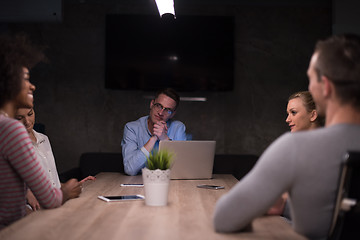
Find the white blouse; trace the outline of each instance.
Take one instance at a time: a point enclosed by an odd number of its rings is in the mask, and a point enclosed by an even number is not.
[[[41,133],[39,133],[34,130],[33,131],[35,136],[38,142],[34,143],[33,142],[35,153],[36,151],[37,157],[42,165],[42,166],[46,171],[47,175],[53,186],[57,188],[61,188],[61,186],[56,166],[54,157],[50,143],[50,142],[47,136]]]

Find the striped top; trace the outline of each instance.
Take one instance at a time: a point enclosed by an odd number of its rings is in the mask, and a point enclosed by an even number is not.
[[[31,140],[24,126],[17,120],[0,115],[0,229],[23,217],[26,213],[25,204],[26,206],[26,186],[29,187],[42,207],[47,208],[54,208],[62,205],[62,191],[58,188],[53,187],[40,163],[36,158]]]

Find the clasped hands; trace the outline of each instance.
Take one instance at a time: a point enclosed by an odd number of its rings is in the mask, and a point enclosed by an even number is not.
[[[164,121],[160,121],[156,123],[155,123],[153,127],[153,136],[156,136],[160,141],[162,140],[166,140],[170,138],[167,135],[168,128],[166,122]]]

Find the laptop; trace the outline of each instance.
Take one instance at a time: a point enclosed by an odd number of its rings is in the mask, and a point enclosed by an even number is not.
[[[208,179],[212,178],[213,167],[215,151],[216,141],[160,141],[159,150],[166,149],[174,154],[173,161],[171,169],[171,179]]]

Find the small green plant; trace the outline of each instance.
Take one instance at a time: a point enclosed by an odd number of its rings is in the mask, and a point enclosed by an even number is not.
[[[163,150],[157,151],[156,150],[151,153],[150,154],[148,158],[147,156],[147,160],[146,167],[150,170],[154,170],[158,169],[163,170],[169,169],[171,166],[173,155],[172,153],[167,150]]]

